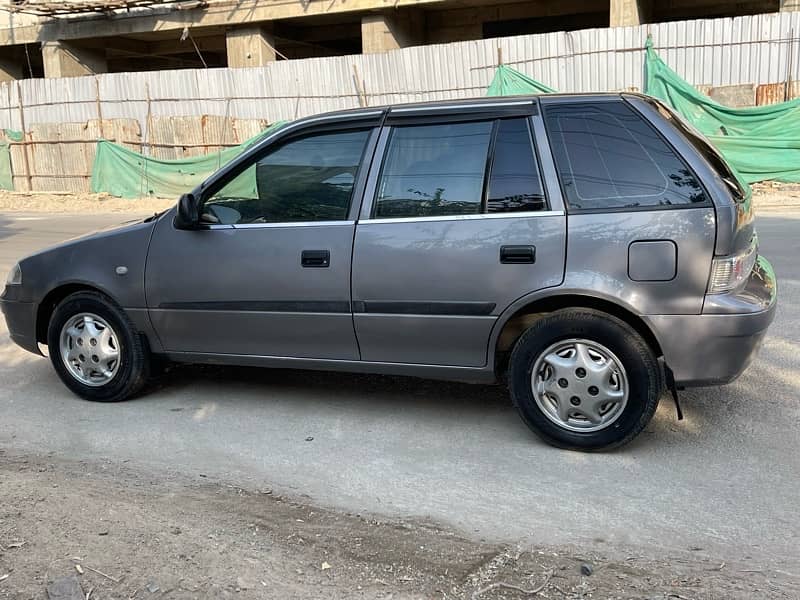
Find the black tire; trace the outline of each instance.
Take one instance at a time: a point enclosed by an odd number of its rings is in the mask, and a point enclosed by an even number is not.
[[[602,312],[590,309],[563,309],[543,317],[522,334],[515,346],[511,356],[508,375],[511,397],[523,420],[537,435],[550,444],[560,448],[585,451],[600,451],[614,449],[631,441],[646,427],[656,410],[663,387],[662,371],[655,355],[643,338],[630,326],[622,320]],[[617,357],[626,371],[629,389],[627,404],[617,418],[605,428],[591,432],[573,431],[557,424],[546,415],[535,400],[531,382],[533,369],[539,356],[554,344],[574,338],[580,338],[602,344]]]
[[[77,395],[87,400],[103,402],[115,402],[125,400],[136,394],[146,384],[150,374],[150,357],[146,341],[136,330],[125,312],[103,294],[91,291],[82,291],[69,295],[56,307],[49,322],[47,337],[50,358],[54,368],[64,384]],[[60,338],[62,329],[69,319],[81,313],[91,313],[104,319],[112,328],[118,339],[120,358],[116,373],[107,383],[96,386],[87,385],[72,375],[65,364],[60,352]]]

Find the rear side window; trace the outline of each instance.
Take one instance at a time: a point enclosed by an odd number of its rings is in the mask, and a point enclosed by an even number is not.
[[[392,132],[379,184],[375,216],[381,218],[477,214],[482,211],[483,183],[493,124],[488,122],[478,122],[421,126],[396,127]]]
[[[650,125],[623,101],[556,105],[545,106],[544,114],[554,156],[565,195],[571,209],[596,210],[689,205],[706,201],[706,196],[699,182],[684,163]]]

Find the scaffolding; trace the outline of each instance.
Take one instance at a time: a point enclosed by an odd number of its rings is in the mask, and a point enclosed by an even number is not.
[[[188,2],[157,0],[69,0],[62,2],[55,2],[48,0],[11,0],[7,9],[13,12],[25,13],[39,16],[50,17],[79,14],[96,13],[105,13],[123,10],[128,11],[135,8],[146,8],[155,6],[172,5],[179,9],[206,7],[206,2],[195,0]]]

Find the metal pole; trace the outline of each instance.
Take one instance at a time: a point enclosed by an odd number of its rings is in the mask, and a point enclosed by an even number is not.
[[[357,67],[354,63],[353,66],[354,80],[357,93],[359,99],[359,103],[360,107],[364,107],[368,106],[367,98],[366,93],[363,86],[363,82],[360,77]]]
[[[145,82],[145,86],[147,105],[147,113],[146,118],[144,142],[141,149],[142,151],[142,159],[143,163],[142,176],[140,180],[140,197],[144,197],[144,189],[147,185],[147,172],[148,160],[150,156],[150,148],[148,143],[151,136],[151,122],[152,118],[151,107],[151,99],[149,89],[149,83]],[[145,148],[147,148],[147,152],[145,155]]]
[[[788,101],[791,94],[792,76],[794,57],[794,31],[793,27],[790,31],[790,38],[787,62],[787,73],[784,94],[784,101]]]
[[[33,191],[31,170],[28,145],[26,141],[26,130],[21,86],[19,82],[17,82],[18,104],[20,123],[23,139],[23,160],[28,187],[28,191]]]
[[[100,137],[103,138],[105,137],[104,131],[104,127],[102,111],[100,97],[100,90],[99,81],[98,77],[95,77],[96,104],[96,109],[98,117],[100,130]]]
[[[221,154],[223,150],[226,139],[226,135],[229,122],[231,100],[227,98],[226,105],[225,116],[223,122],[220,141],[217,154],[217,169],[219,169],[221,165]]]

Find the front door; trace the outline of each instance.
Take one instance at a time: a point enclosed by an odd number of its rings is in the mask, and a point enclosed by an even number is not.
[[[530,111],[511,118],[504,114],[466,122],[430,114],[420,115],[418,124],[404,113],[401,121],[394,123],[390,112],[376,155],[381,168],[374,170],[356,233],[353,264],[353,300],[354,320],[363,360],[371,361],[477,367],[486,365],[488,341],[499,315],[516,299],[542,288],[559,285],[564,275],[566,222],[559,190],[544,190],[541,166],[552,168],[551,160],[538,160],[531,132],[535,102],[514,109]]]
[[[146,292],[152,323],[167,352],[357,360],[359,356],[350,309],[350,267],[354,229],[353,201],[357,194],[360,166],[373,128],[328,130],[288,134],[234,168],[230,176],[209,185],[201,200],[201,213],[208,228],[194,231],[175,230],[171,214],[158,222],[149,251],[146,276]]]

